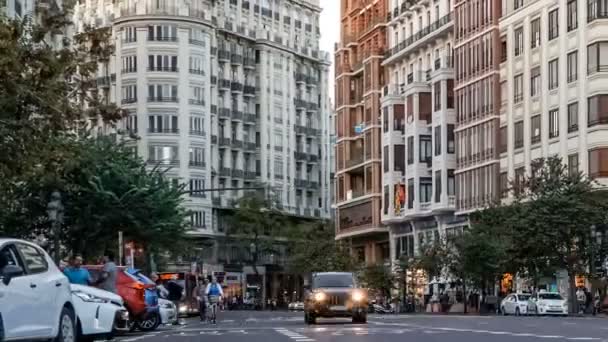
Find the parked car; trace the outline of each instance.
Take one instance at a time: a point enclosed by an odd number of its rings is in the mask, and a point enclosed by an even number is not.
[[[13,239],[0,239],[0,306],[2,313],[0,320],[1,330],[6,341],[50,339],[62,342],[74,342],[77,337],[75,308],[69,282],[50,257],[44,250],[35,244],[23,240]]]
[[[358,288],[354,275],[351,273],[331,272],[333,273],[317,273],[312,276],[312,285],[307,293],[305,301],[305,322],[308,324],[316,324],[316,317],[324,317],[328,318],[341,317],[348,317],[352,318],[353,323],[365,323],[367,319],[368,298],[367,293],[364,289]]]
[[[161,324],[174,324],[178,323],[178,318],[177,309],[176,305],[172,302],[168,300],[159,298],[158,303],[159,303],[159,307],[161,320]]]
[[[528,314],[528,304],[532,294],[524,294],[521,293],[517,294],[511,294],[505,297],[502,301],[500,305],[500,310],[503,315],[524,315]]]
[[[139,270],[120,266],[118,269],[116,286],[118,294],[123,298],[125,307],[128,309],[131,323],[131,330],[138,329],[145,331],[151,331],[156,329],[161,321],[158,303],[158,294],[154,282],[141,273]],[[101,275],[102,267],[100,264],[95,266],[83,266],[89,270],[92,279],[96,279]]]
[[[304,309],[304,303],[302,302],[292,302],[288,304],[288,309],[292,311],[303,311]]]
[[[97,338],[111,339],[117,331],[129,331],[129,318],[127,309],[123,305],[123,301],[121,297],[113,293],[88,286],[71,284],[72,300],[74,304],[77,321],[77,335],[79,341],[92,341]]]
[[[530,314],[543,315],[568,315],[568,304],[566,300],[559,293],[555,292],[544,292],[542,291],[538,293],[531,296],[528,302],[528,306]]]

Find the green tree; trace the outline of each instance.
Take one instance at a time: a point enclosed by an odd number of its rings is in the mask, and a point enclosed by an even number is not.
[[[356,264],[348,249],[340,242],[335,240],[335,229],[331,222],[325,221],[314,221],[298,225],[293,228],[289,234],[291,249],[290,264],[292,268],[302,273],[325,272],[333,271],[337,272],[342,271],[346,271],[353,272],[356,268]]]
[[[389,267],[382,265],[378,264],[376,265],[370,265],[363,268],[360,273],[359,279],[362,284],[369,289],[379,291],[383,296],[387,297],[391,297],[391,291],[396,288],[396,280],[395,276]]]

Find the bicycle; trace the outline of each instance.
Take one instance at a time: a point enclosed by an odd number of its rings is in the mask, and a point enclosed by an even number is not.
[[[217,312],[218,305],[220,296],[209,296],[209,304],[208,317],[208,321],[214,324],[216,324]]]

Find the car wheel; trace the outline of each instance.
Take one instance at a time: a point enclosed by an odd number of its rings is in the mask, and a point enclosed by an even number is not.
[[[75,321],[75,317],[74,313],[70,308],[64,307],[61,312],[59,323],[58,332],[57,336],[54,341],[57,342],[76,342],[76,333],[77,333]]]
[[[520,311],[519,307],[517,307],[515,313],[516,316],[520,316],[521,314],[520,315]]]
[[[155,315],[152,315],[147,319],[139,321],[137,325],[140,330],[146,332],[155,330],[159,325],[160,323],[160,318],[158,314],[153,314]]]

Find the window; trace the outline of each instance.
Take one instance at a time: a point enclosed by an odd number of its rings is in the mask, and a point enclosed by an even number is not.
[[[552,10],[554,11],[549,12],[549,26],[548,39],[551,40],[557,38],[559,35],[559,14],[558,9]]]
[[[540,46],[541,42],[541,32],[540,18],[536,18],[538,19],[533,20],[530,25],[531,33],[531,48],[535,48],[539,46]]]
[[[447,82],[447,108],[450,109],[454,109],[454,80],[452,79],[448,79]]]
[[[129,114],[126,119],[126,130],[131,133],[137,133],[138,127],[138,125],[137,114]]]
[[[389,186],[387,185],[388,186],[384,186],[384,193],[383,208],[383,212],[385,216],[386,214],[387,216],[390,203],[389,200],[390,196],[389,191]]]
[[[177,102],[177,85],[163,84],[152,84],[148,86],[148,102]]]
[[[600,124],[608,124],[608,95],[604,94],[602,95],[598,95],[588,98],[588,127],[594,126]]]
[[[514,186],[514,191],[515,195],[519,195],[523,189],[524,182],[525,178],[525,169],[524,167],[520,167],[516,169],[515,170],[515,178],[513,186]]]
[[[194,115],[190,115],[190,134],[193,135],[197,135],[201,136],[204,135],[204,120],[203,116]]]
[[[433,185],[432,182],[432,178],[421,178],[420,181],[420,203],[428,203],[432,201],[432,189]]]
[[[573,102],[575,103],[568,104],[568,133],[570,133],[578,131],[578,102]]]
[[[514,3],[514,10],[516,10],[522,7],[524,2],[524,0],[515,0],[513,1]]]
[[[521,74],[514,77],[514,103],[519,103],[523,101],[523,74]]]
[[[138,41],[137,40],[137,34],[136,27],[130,26],[129,27],[125,27],[124,30],[123,39],[125,43],[134,42]]]
[[[549,111],[549,138],[554,138],[559,136],[559,109],[554,109]]]
[[[507,61],[508,57],[507,36],[504,36],[502,37],[501,38],[501,63]]]
[[[578,51],[574,51],[567,54],[567,81],[568,83],[572,82],[577,81],[578,77],[577,78],[578,58]]]
[[[23,258],[23,262],[27,268],[28,274],[33,274],[42,273],[47,271],[48,267],[45,257],[42,251],[35,247],[20,243],[15,244],[20,251]]]
[[[414,186],[414,180],[413,178],[408,180],[408,194],[407,198],[408,202],[408,208],[411,209],[413,208],[414,201],[415,197]]]
[[[136,54],[131,56],[127,56],[122,58],[122,68],[121,73],[123,74],[128,73],[132,73],[137,72],[137,58]]]
[[[448,179],[447,186],[448,196],[455,196],[455,180],[454,169],[448,169],[447,175],[448,173]]]
[[[540,66],[536,67],[531,70],[531,82],[530,87],[531,97],[534,97],[540,95],[541,89],[541,88]]]
[[[205,166],[204,152],[204,148],[202,147],[190,147],[189,150],[189,159],[190,157],[189,164],[190,166],[203,167]]]
[[[434,110],[437,111],[441,110],[441,81],[439,81],[434,84]]]
[[[573,30],[577,29],[578,25],[577,10],[577,0],[569,0],[567,4],[567,31],[569,32]]]
[[[509,190],[508,173],[506,172],[502,172],[500,175],[500,190],[501,198],[506,198],[508,195]]]
[[[148,28],[148,40],[153,41],[177,41],[177,30],[176,26],[162,25],[149,25]]]
[[[558,68],[558,60],[557,58],[549,62],[548,73],[549,71],[548,82],[549,82],[548,89],[551,90],[555,89],[559,86],[558,79],[559,75]]]
[[[514,49],[515,56],[520,56],[523,52],[524,42],[523,31],[523,27],[519,27],[521,28],[516,29],[514,33],[514,41],[515,45]]]
[[[177,56],[161,55],[148,55],[148,71],[166,71],[177,72],[177,67],[178,62],[177,60]]]
[[[593,74],[599,72],[608,72],[608,41],[602,41],[604,42],[599,42],[589,45],[587,49],[587,74]],[[608,16],[608,12],[606,15]]]
[[[384,173],[387,173],[389,170],[389,146],[384,146],[383,149],[383,169]]]
[[[414,138],[415,137],[411,136],[407,138],[407,164],[409,165],[413,164],[414,160]]]
[[[608,18],[608,2],[605,0],[587,0],[588,2],[587,10],[588,14],[588,23],[598,18]]]
[[[500,128],[499,134],[500,142],[499,149],[499,153],[506,153],[508,149],[507,143],[508,144],[507,128],[508,127],[504,126]]]
[[[425,135],[420,135],[419,140],[420,145],[419,146],[419,156],[420,156],[419,160],[422,164],[422,162],[427,162],[425,163],[430,164],[432,161],[432,141],[431,136]]]
[[[122,86],[122,98],[121,102],[124,104],[137,102],[137,86],[135,85],[124,85],[126,86]]]
[[[448,153],[451,154],[455,153],[455,136],[454,131],[455,125],[453,124],[448,124],[447,127],[447,133],[448,149]]]
[[[179,133],[178,126],[178,119],[177,115],[148,115],[148,133]]]
[[[205,198],[205,191],[201,191],[205,189],[205,179],[203,178],[191,178],[189,181],[189,190],[191,191],[190,196],[192,197],[196,197]]]
[[[570,176],[577,174],[579,171],[579,162],[578,153],[576,153],[568,156],[568,172]]]
[[[541,117],[540,115],[536,115],[531,117],[531,142],[532,144],[540,142],[541,138]]]
[[[441,179],[441,171],[436,171],[435,174],[435,183],[434,181],[435,187],[435,202],[438,203],[441,201],[442,184]]]
[[[191,222],[193,227],[200,228],[205,228],[205,212],[201,211],[193,211],[191,214]]]
[[[148,157],[149,161],[157,163],[166,164],[178,164],[178,146],[156,145],[151,145],[148,149]]]
[[[524,130],[523,121],[519,121],[521,122],[516,122],[514,126],[514,148],[517,149],[523,147],[524,141]]]
[[[434,148],[435,152],[435,156],[441,155],[441,126],[436,126],[434,129],[434,140],[435,144]]]
[[[608,177],[608,148],[600,148],[589,151],[589,174],[591,178]]]
[[[405,146],[401,144],[397,145],[394,145],[394,160],[393,158],[394,166],[394,171],[404,173],[405,171],[405,162],[404,158],[405,154]]]

